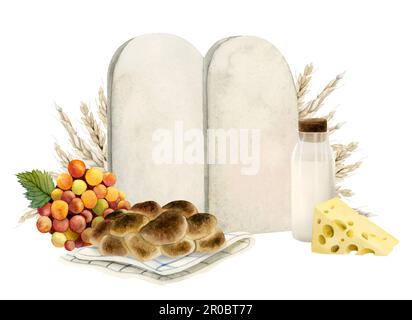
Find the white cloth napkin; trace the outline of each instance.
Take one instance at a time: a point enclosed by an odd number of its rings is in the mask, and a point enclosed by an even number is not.
[[[66,261],[79,264],[85,264],[102,267],[115,272],[135,275],[145,279],[164,283],[178,280],[182,280],[194,274],[204,270],[214,264],[235,254],[247,249],[253,245],[254,240],[251,234],[242,232],[225,233],[226,239],[226,243],[224,247],[217,252],[211,254],[193,253],[187,256],[178,258],[170,258],[162,256],[150,261],[142,262],[130,257],[106,256],[102,256],[95,246],[81,248],[69,253],[62,257]]]

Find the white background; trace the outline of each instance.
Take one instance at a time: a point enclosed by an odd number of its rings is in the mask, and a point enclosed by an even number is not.
[[[411,121],[412,49],[410,33],[412,29],[412,7],[410,1],[210,1],[15,1],[0,3],[0,108],[1,112],[0,191],[1,206],[0,233],[0,298],[94,298],[172,299],[311,298],[412,298],[411,181]],[[290,233],[258,235],[253,249],[218,265],[212,270],[181,282],[161,286],[131,277],[121,278],[91,267],[62,264],[59,258],[65,251],[53,248],[48,237],[37,232],[34,220],[16,228],[18,218],[27,205],[14,174],[35,168],[53,170],[59,169],[52,147],[55,140],[67,147],[67,139],[56,118],[54,101],[63,106],[67,112],[79,119],[79,101],[94,103],[98,87],[106,84],[106,72],[112,53],[125,41],[134,36],[155,32],[173,33],[187,39],[204,54],[216,40],[233,35],[256,35],[271,41],[284,53],[294,74],[300,73],[306,63],[313,62],[316,68],[312,95],[338,73],[347,70],[343,86],[327,101],[330,108],[338,106],[338,119],[348,123],[335,138],[342,142],[361,141],[361,150],[356,157],[365,159],[364,167],[347,183],[358,194],[351,204],[362,207],[378,215],[375,221],[400,239],[400,244],[389,257],[324,256],[311,254],[310,245],[294,241]]]

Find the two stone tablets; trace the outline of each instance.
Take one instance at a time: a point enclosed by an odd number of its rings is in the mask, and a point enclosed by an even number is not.
[[[216,214],[225,231],[247,231],[255,233],[288,230],[290,222],[289,198],[290,194],[290,156],[297,138],[297,102],[293,78],[286,62],[277,49],[267,41],[254,37],[234,37],[221,40],[210,49],[205,58],[189,43],[175,35],[153,34],[134,38],[119,48],[112,61],[109,72],[109,160],[111,168],[117,175],[119,188],[125,191],[132,202],[139,202],[152,199],[164,204],[175,199],[184,199],[195,203],[201,211],[207,211]]]

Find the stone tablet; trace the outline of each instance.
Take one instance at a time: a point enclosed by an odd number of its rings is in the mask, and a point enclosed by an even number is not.
[[[271,43],[255,37],[241,36],[219,41],[208,53],[205,59],[205,79],[208,129],[224,129],[228,137],[227,141],[233,147],[237,133],[239,141],[249,141],[248,149],[242,149],[242,142],[239,142],[240,151],[227,151],[227,155],[232,163],[208,165],[208,209],[217,216],[225,231],[246,231],[255,233],[290,230],[290,162],[292,151],[297,140],[297,125],[298,117],[296,92],[293,78],[287,63],[281,54]],[[210,155],[211,142],[208,141],[208,150]]]
[[[163,205],[173,200],[182,199],[190,201],[203,211],[205,204],[204,176],[204,164],[185,165],[181,160],[181,153],[174,153],[184,137],[175,137],[177,127],[183,130],[194,128],[203,129],[203,57],[190,43],[176,36],[163,34],[149,34],[132,39],[119,48],[114,56],[109,69],[108,89],[109,119],[109,166],[117,175],[119,188],[125,192],[132,203],[150,200],[155,200]],[[159,160],[159,154],[154,154],[156,146],[167,136],[167,132],[172,134],[170,143],[173,159],[169,159],[171,163],[162,162],[168,155]]]

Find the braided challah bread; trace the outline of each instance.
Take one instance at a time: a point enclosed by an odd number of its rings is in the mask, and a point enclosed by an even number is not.
[[[207,213],[199,213],[196,207],[188,201],[180,200],[171,202],[162,207],[158,203],[151,201],[136,204],[129,210],[119,210],[110,214],[93,228],[90,234],[90,242],[98,247],[101,254],[108,256],[131,256],[140,261],[150,260],[162,255],[173,258],[188,255],[193,252],[210,253],[217,251],[225,245],[225,235],[219,227],[216,217]]]

